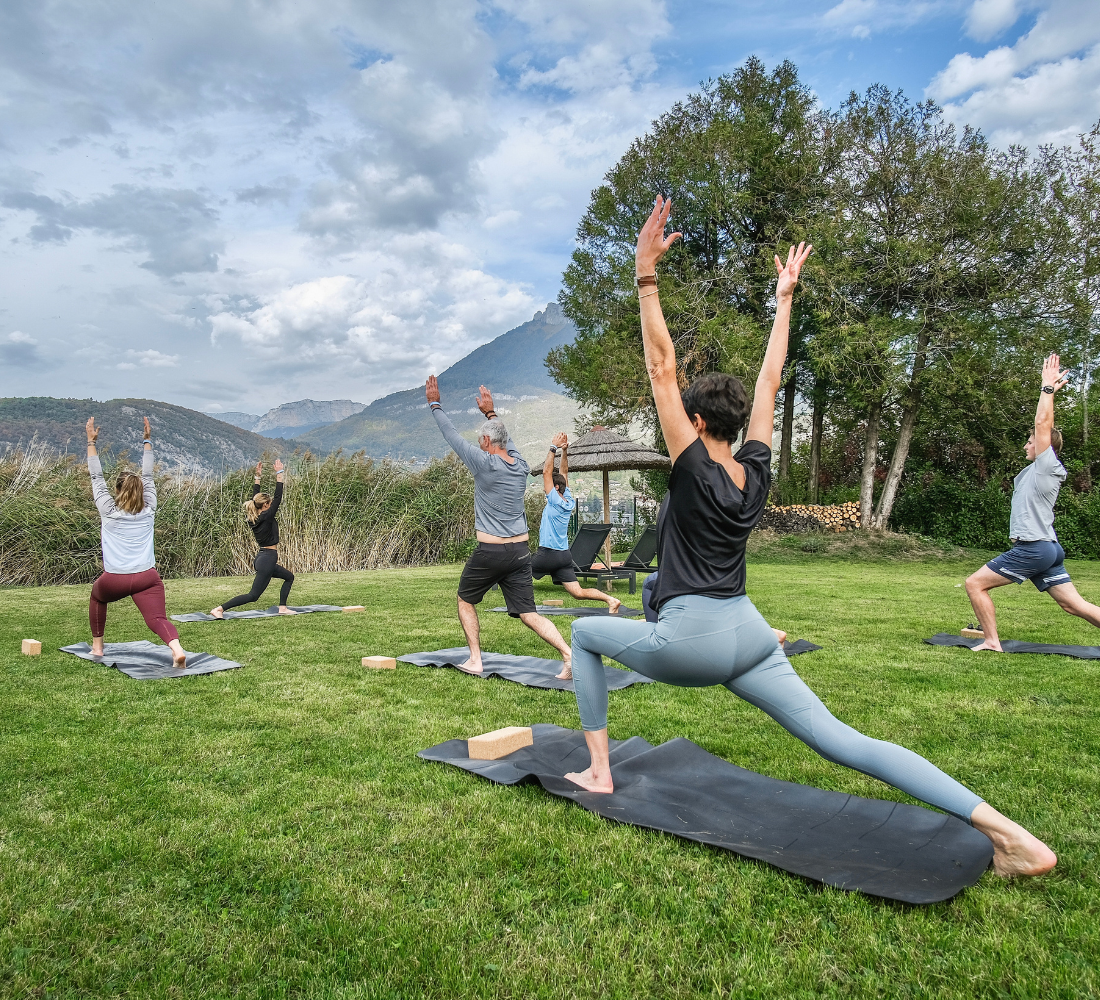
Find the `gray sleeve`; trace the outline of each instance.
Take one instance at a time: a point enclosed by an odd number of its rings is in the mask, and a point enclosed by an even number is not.
[[[431,407],[433,415],[440,430],[447,442],[458,456],[472,472],[480,471],[487,467],[488,456],[474,445],[461,437],[441,407]]]
[[[116,507],[105,482],[100,460],[97,455],[88,455],[87,460],[88,469],[91,477],[93,497],[97,509],[102,516],[108,516],[115,511]]]
[[[1066,479],[1066,472],[1052,447],[1049,447],[1037,457],[1035,463],[1035,472],[1058,481]]]
[[[147,449],[143,448],[142,474],[144,503],[146,508],[155,511],[157,504],[157,498],[154,475],[154,460],[152,448]]]

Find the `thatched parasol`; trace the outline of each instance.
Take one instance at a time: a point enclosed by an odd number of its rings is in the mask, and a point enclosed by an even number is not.
[[[610,506],[609,471],[661,468],[667,469],[671,467],[670,459],[644,444],[627,438],[602,426],[598,426],[570,442],[568,450],[568,468],[570,472],[603,471],[603,497],[604,523],[611,523]],[[610,539],[605,544],[605,559],[607,567],[611,566]]]

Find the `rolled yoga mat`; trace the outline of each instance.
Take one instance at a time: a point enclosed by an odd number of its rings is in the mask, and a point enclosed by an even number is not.
[[[568,691],[574,691],[572,680],[560,680],[555,675],[562,670],[562,661],[506,654],[500,654],[482,651],[483,673],[470,675],[481,678],[497,677],[533,688]],[[423,653],[414,653],[397,657],[398,661],[420,666],[456,668],[469,658],[469,647],[458,647]],[[635,684],[654,683],[651,679],[632,671],[618,669],[604,665],[609,690],[619,690]]]
[[[274,605],[262,610],[256,609],[245,611],[232,611],[224,612],[224,620],[239,619],[249,619],[273,617],[279,617],[278,606]],[[319,605],[310,606],[288,606],[290,610],[303,614],[318,612],[328,612],[343,611],[343,606]],[[197,612],[180,615],[171,615],[171,619],[178,622],[195,622],[220,620],[209,614],[202,612]]]
[[[606,606],[600,607],[570,607],[544,606],[538,605],[535,610],[540,614],[546,616],[563,615],[580,617],[597,616],[608,616],[609,612]],[[640,609],[629,608],[624,605],[620,607],[615,617],[629,618],[641,616],[645,613]],[[489,609],[493,612],[507,613],[508,609],[503,607]]]
[[[105,643],[103,657],[97,657],[92,654],[90,644],[84,642],[61,648],[62,652],[70,653],[83,659],[115,668],[130,677],[137,680],[164,679],[210,673],[239,668],[241,664],[219,658],[211,654],[187,652],[187,667],[182,670],[173,666],[172,650],[167,646],[155,644],[147,640],[119,643]]]
[[[504,786],[536,781],[551,794],[566,798],[605,818],[718,847],[833,887],[916,904],[940,903],[978,881],[993,858],[991,840],[959,819],[923,807],[861,797],[773,779],[739,767],[713,755],[687,739],[677,738],[655,747],[639,737],[611,742],[610,761],[615,790],[611,795],[587,792],[563,778],[565,772],[582,771],[591,763],[582,732],[544,724],[534,724],[534,743],[495,761],[469,760],[466,740],[450,740],[420,752],[419,757],[460,767]]]
[[[1063,655],[1087,660],[1100,659],[1100,647],[1035,643],[1001,639],[1002,650],[1006,653],[1025,653],[1055,655]],[[941,633],[924,640],[925,644],[971,648],[983,642],[981,638],[969,638],[946,633]]]

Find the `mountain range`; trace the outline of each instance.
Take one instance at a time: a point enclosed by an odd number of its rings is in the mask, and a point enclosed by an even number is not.
[[[438,376],[443,406],[458,430],[471,440],[483,419],[473,402],[481,383],[492,391],[497,410],[522,452],[546,443],[557,430],[571,431],[580,407],[564,395],[545,367],[544,360],[550,349],[573,341],[577,330],[554,302],[527,322],[478,348]],[[352,451],[365,450],[369,456],[421,461],[449,452],[428,409],[422,385],[377,399],[363,410],[330,425],[295,435],[319,453],[328,453],[339,448]]]
[[[281,404],[260,415],[234,411],[208,413],[214,418],[255,433],[270,437],[296,437],[315,428],[329,425],[362,411],[367,404],[346,400],[319,401],[305,399],[299,401]]]
[[[86,418],[94,415],[101,427],[100,450],[110,452],[128,450],[133,458],[141,448],[143,415],[151,418],[158,461],[199,474],[212,474],[253,464],[265,452],[285,456],[303,447],[323,456],[337,450],[364,451],[372,457],[422,461],[449,452],[428,409],[422,385],[377,399],[368,406],[349,400],[319,401],[303,400],[274,407],[265,414],[229,413],[208,414],[153,400],[121,399],[106,401],[44,397],[0,398],[0,448],[25,449],[33,440],[64,453],[84,455]],[[545,369],[544,360],[549,350],[572,341],[577,331],[553,302],[527,322],[478,348],[438,376],[444,407],[458,430],[472,440],[483,419],[473,403],[479,385],[486,384],[493,393],[496,407],[520,449],[540,459],[542,447],[558,429],[570,431],[580,408],[564,395]]]

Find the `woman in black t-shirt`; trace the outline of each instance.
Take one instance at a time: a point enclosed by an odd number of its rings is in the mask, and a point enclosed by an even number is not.
[[[273,498],[260,491],[262,460],[256,467],[252,499],[243,505],[246,518],[260,548],[254,559],[255,578],[251,590],[247,593],[234,598],[215,608],[210,613],[216,618],[221,619],[225,611],[260,599],[273,577],[282,580],[278,610],[280,614],[291,615],[297,613],[286,606],[294,579],[294,574],[278,563],[279,530],[276,516],[282,500],[285,473],[281,461],[277,459],[274,466],[276,473],[276,486]]]
[[[771,483],[770,463],[775,401],[786,357],[791,305],[800,270],[812,247],[791,247],[785,266],[777,256],[776,314],[751,409],[742,384],[730,375],[712,374],[698,379],[681,395],[677,381],[675,352],[657,296],[655,264],[680,234],[663,235],[672,204],[659,198],[638,239],[636,259],[645,359],[664,438],[674,467],[658,519],[658,577],[652,602],[659,612],[656,623],[601,617],[583,618],[572,626],[572,667],[577,700],[592,766],[565,777],[589,791],[611,793],[613,785],[608,756],[606,679],[601,654],[651,678],[682,686],[722,685],[764,711],[825,758],[873,776],[958,817],[986,833],[994,844],[994,868],[1002,875],[1040,874],[1056,865],[1056,857],[1041,841],[991,808],[976,795],[911,750],[867,737],[836,719],[792,669],[773,632],[745,594],[745,548],[748,535],[761,516]],[[744,445],[733,455],[730,450],[749,417]]]

